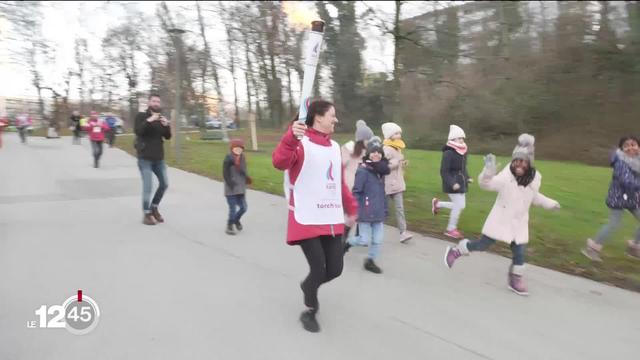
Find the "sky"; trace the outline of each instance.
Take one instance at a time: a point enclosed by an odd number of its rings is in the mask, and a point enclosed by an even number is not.
[[[55,62],[47,64],[47,77],[61,88],[63,76],[69,68],[75,68],[74,47],[75,39],[79,37],[87,38],[89,51],[92,57],[98,60],[102,58],[101,43],[108,29],[125,20],[126,7],[136,7],[146,13],[154,13],[159,1],[137,2],[81,2],[50,2],[44,5],[42,31],[48,42],[56,51]],[[12,43],[6,40],[4,36],[10,28],[5,20],[0,17],[0,82],[11,86],[0,86],[0,96],[17,97],[35,97],[35,91],[31,83],[31,77],[24,64],[12,64],[7,61],[7,52]],[[366,70],[372,72],[391,72],[393,61],[393,44],[391,38],[383,36],[375,27],[363,24],[358,28],[366,41],[366,49],[363,54],[363,58]],[[226,53],[226,36],[222,24],[212,20],[208,22],[207,35],[212,45],[212,52]],[[394,1],[363,1],[356,4],[357,14],[363,13],[369,7],[375,9],[382,18],[391,21],[395,10]],[[405,3],[403,7],[402,18],[409,18],[431,10],[434,6],[434,2],[415,1]],[[179,23],[181,14],[187,17],[195,13],[195,2],[166,2]],[[223,92],[226,99],[233,99],[232,77],[229,71],[221,71],[223,82]],[[293,2],[296,6],[315,12],[314,3],[307,1]],[[244,81],[239,81],[239,101],[245,101]],[[70,94],[70,98],[78,98],[77,83]],[[142,76],[140,88],[145,88],[149,80]],[[437,6],[447,6],[449,2],[437,2]]]

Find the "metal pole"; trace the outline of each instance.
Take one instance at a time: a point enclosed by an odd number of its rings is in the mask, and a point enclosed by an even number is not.
[[[226,114],[226,110],[224,109],[225,105],[222,95],[220,93],[219,103],[220,111],[219,109],[219,114],[222,120],[222,125],[223,142],[227,143],[230,141],[228,135],[227,125]]]
[[[177,81],[176,94],[176,101],[175,105],[176,113],[176,119],[173,121],[176,121],[176,139],[175,143],[176,149],[176,161],[179,163],[181,159],[180,148],[180,131],[181,123],[180,125],[181,113],[181,88],[182,82],[181,77],[181,62],[182,50],[181,33],[176,36],[177,40],[177,45],[176,74]]]

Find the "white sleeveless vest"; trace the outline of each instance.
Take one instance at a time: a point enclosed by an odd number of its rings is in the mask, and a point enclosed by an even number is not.
[[[314,144],[305,135],[301,141],[304,150],[304,162],[295,184],[290,184],[289,172],[285,171],[284,187],[287,200],[289,200],[289,191],[293,189],[294,199],[293,211],[296,222],[305,225],[331,225],[344,223],[344,210],[342,204],[342,171],[340,147],[335,141],[331,141],[332,146],[328,147]]]

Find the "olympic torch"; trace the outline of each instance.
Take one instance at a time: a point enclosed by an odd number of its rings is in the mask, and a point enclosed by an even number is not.
[[[311,29],[304,53],[304,69],[303,82],[301,91],[298,121],[300,123],[305,123],[307,115],[315,77],[323,39],[325,23],[321,20],[311,21]]]

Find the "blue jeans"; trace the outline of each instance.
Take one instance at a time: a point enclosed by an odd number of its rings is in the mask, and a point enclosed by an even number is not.
[[[246,213],[247,209],[247,204],[245,194],[241,194],[239,195],[232,195],[226,196],[229,207],[229,212],[228,225],[234,224],[238,223],[242,216]]]
[[[467,248],[470,252],[477,251],[484,251],[494,244],[495,244],[496,240],[490,238],[483,234],[480,240],[471,241],[467,244]],[[517,244],[513,241],[510,245],[513,257],[512,260],[513,265],[524,265],[525,261],[526,248],[526,244]]]
[[[360,222],[358,225],[358,235],[352,238],[349,242],[352,246],[365,246],[369,245],[369,251],[368,255],[370,259],[375,260],[379,255],[383,240],[384,234],[384,226],[383,222],[367,223],[369,222]]]
[[[143,210],[145,214],[150,214],[153,207],[158,207],[168,186],[168,181],[166,165],[163,160],[153,161],[142,159],[138,159],[138,167],[141,174],[143,185],[143,189],[142,200]],[[152,187],[153,183],[152,174],[155,174],[158,179],[159,184],[152,201],[151,198]]]
[[[610,236],[613,233],[619,228],[622,218],[624,214],[625,210],[617,209],[610,209],[609,222],[605,225],[602,228],[594,240],[599,244],[603,244]],[[636,232],[634,240],[635,244],[640,244],[640,226]],[[640,223],[640,208],[633,211],[629,210]]]

